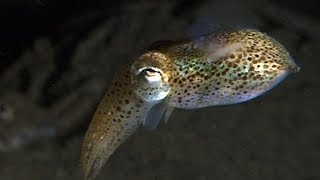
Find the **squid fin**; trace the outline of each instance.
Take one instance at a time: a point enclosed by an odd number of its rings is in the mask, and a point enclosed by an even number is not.
[[[160,102],[152,107],[147,114],[144,121],[143,120],[143,125],[146,129],[150,130],[154,130],[159,125],[161,120],[163,120],[166,122],[167,122],[174,108],[169,106],[164,102]]]

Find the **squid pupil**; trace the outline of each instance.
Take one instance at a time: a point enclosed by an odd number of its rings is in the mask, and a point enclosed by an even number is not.
[[[147,76],[151,74],[159,73],[159,72],[151,68],[147,68],[145,69],[140,73],[144,76],[147,75]]]
[[[160,75],[161,76],[162,76],[161,72],[155,70],[151,68],[147,68],[143,70],[142,70],[140,74],[139,75],[140,77],[145,78],[148,80],[149,80],[149,78],[155,77]]]

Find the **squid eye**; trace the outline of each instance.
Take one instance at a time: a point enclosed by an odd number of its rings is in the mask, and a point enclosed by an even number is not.
[[[150,83],[154,82],[158,82],[162,80],[162,75],[160,71],[161,70],[158,70],[154,68],[143,68],[145,69],[141,69],[139,74],[140,78],[142,78]]]

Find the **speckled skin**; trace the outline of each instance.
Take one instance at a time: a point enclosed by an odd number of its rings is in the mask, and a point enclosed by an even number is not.
[[[141,56],[118,74],[99,105],[90,125],[84,141],[82,152],[82,165],[86,180],[94,179],[106,161],[115,150],[144,120],[150,109],[159,102],[164,102],[168,107],[189,109],[220,105],[232,104],[247,101],[265,92],[273,87],[291,72],[297,71],[299,69],[294,63],[286,49],[278,42],[265,34],[255,30],[238,30],[208,35],[193,41],[187,41],[177,42],[167,46],[161,46],[152,49]]]
[[[246,101],[258,96],[275,86],[279,82],[290,73],[298,70],[298,68],[292,60],[286,49],[278,42],[265,34],[255,30],[241,30],[236,31],[207,36],[194,42],[188,42],[158,49],[172,62],[168,66],[165,72],[169,74],[169,81],[171,89],[166,101],[169,104],[174,107],[191,109],[211,106],[232,104]]]
[[[114,151],[130,134],[136,130],[143,120],[149,108],[153,106],[153,103],[145,102],[137,98],[137,97],[132,90],[129,76],[130,76],[128,67],[123,72],[119,73],[112,83],[106,94],[98,106],[87,132],[83,145],[81,158],[81,162],[85,177],[88,180],[94,179],[103,165],[104,165],[108,158]]]

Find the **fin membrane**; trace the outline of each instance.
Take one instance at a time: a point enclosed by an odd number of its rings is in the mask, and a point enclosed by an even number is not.
[[[164,102],[160,102],[151,108],[148,113],[143,122],[143,126],[147,129],[150,130],[154,130],[159,125],[161,120],[164,120],[165,124],[167,122],[170,116],[174,109],[174,107],[170,107]]]

